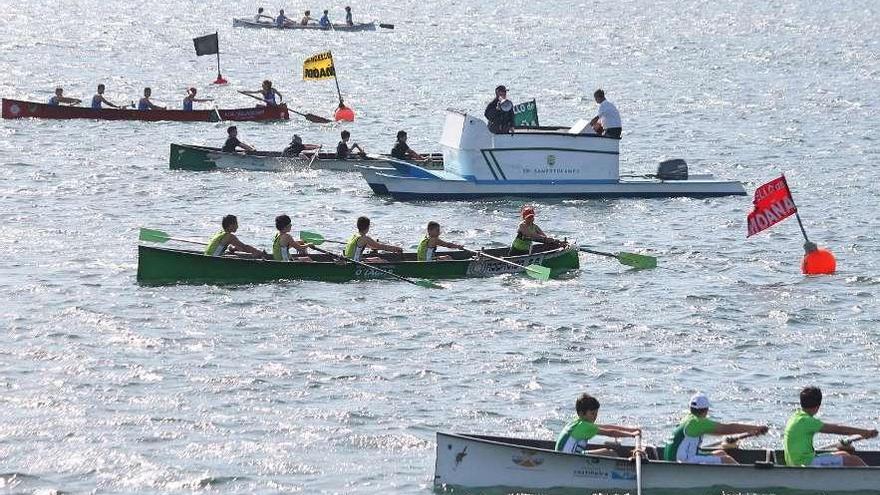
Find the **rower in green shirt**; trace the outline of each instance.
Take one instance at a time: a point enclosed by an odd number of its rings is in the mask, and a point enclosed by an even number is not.
[[[427,225],[427,234],[419,243],[417,251],[417,261],[442,261],[452,259],[447,255],[435,256],[437,246],[453,249],[463,249],[462,245],[444,241],[440,237],[440,224],[434,221],[430,221]]]
[[[273,239],[272,250],[273,260],[278,261],[300,261],[309,262],[313,260],[308,255],[308,249],[311,245],[295,239],[290,235],[292,224],[291,218],[288,215],[284,214],[276,217],[275,224],[278,231]],[[290,255],[290,248],[295,249],[299,256],[294,259]]]
[[[402,253],[403,249],[397,246],[390,245],[381,243],[371,238],[368,234],[370,227],[370,220],[367,216],[362,216],[357,219],[357,225],[358,233],[353,235],[346,244],[343,253],[345,257],[350,258],[356,261],[362,261],[375,263],[386,262],[383,258],[374,257],[363,259],[363,253],[366,248],[397,253]]]
[[[813,438],[816,433],[826,433],[844,435],[860,435],[866,439],[876,437],[878,433],[877,429],[865,429],[825,423],[815,417],[822,403],[822,393],[819,388],[810,386],[803,389],[800,394],[800,402],[801,408],[792,415],[786,426],[784,436],[784,451],[786,465],[791,466],[853,467],[866,466],[865,462],[858,456],[841,449],[828,453],[816,454],[813,444]]]
[[[210,256],[222,256],[227,253],[231,254],[235,254],[236,250],[246,252],[257,258],[263,258],[268,255],[263,251],[246,244],[240,241],[235,234],[238,228],[237,218],[233,215],[225,215],[221,221],[223,230],[214,235],[207,245],[204,254]]]
[[[613,449],[605,448],[586,450],[590,439],[598,435],[609,437],[635,437],[641,433],[641,429],[637,428],[613,425],[599,425],[595,423],[600,405],[597,399],[584,392],[576,401],[576,408],[577,418],[566,425],[556,441],[555,450],[569,453],[614,456],[619,456]]]
[[[703,453],[700,449],[704,435],[725,435],[742,433],[763,434],[768,431],[768,427],[748,424],[726,423],[717,422],[708,418],[710,404],[706,394],[698,393],[691,398],[690,405],[690,412],[682,421],[674,432],[672,438],[665,447],[664,456],[665,461],[699,464],[738,464],[736,460],[731,457],[723,450],[715,450],[709,453]]]

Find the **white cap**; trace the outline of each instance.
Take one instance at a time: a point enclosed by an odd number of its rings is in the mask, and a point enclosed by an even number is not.
[[[690,403],[690,407],[694,409],[709,409],[710,405],[709,399],[706,395],[702,393],[698,393],[691,398]]]

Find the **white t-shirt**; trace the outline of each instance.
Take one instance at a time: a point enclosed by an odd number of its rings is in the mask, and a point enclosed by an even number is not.
[[[621,119],[618,110],[611,102],[606,99],[599,106],[598,114],[600,118],[599,122],[601,123],[603,128],[607,129],[612,128],[622,128]]]

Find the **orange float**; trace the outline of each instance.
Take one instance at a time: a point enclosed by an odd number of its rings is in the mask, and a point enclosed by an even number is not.
[[[829,251],[823,248],[819,248],[812,242],[805,243],[805,253],[801,265],[802,272],[806,275],[827,275],[834,274],[836,270],[836,260],[833,254]]]
[[[335,120],[338,121],[349,122],[353,122],[355,118],[355,114],[349,107],[341,106],[336,110],[335,115]]]

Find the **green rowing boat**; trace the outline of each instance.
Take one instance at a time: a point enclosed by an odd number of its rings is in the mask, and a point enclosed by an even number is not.
[[[144,284],[204,283],[213,284],[234,284],[257,283],[281,280],[312,280],[332,282],[346,282],[354,280],[388,278],[386,274],[352,263],[341,262],[328,255],[311,254],[312,262],[282,262],[230,256],[216,257],[208,256],[199,251],[176,249],[139,245],[137,280]],[[400,276],[425,279],[448,279],[491,276],[509,273],[516,273],[524,271],[508,264],[482,257],[476,260],[472,254],[462,251],[438,252],[451,257],[449,261],[417,262],[415,253],[392,254],[386,253],[377,254],[386,262],[375,264],[377,268],[392,272]],[[541,246],[537,245],[531,255],[508,257],[506,248],[485,250],[486,253],[522,265],[541,265],[551,269],[551,276],[556,277],[565,272],[579,268],[578,252],[575,246],[551,248],[540,250]]]

